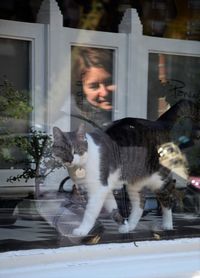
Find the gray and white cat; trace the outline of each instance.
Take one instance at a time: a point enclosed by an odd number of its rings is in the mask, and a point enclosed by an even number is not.
[[[158,146],[170,141],[168,129],[161,123],[142,119],[126,118],[115,122],[104,132],[99,129],[95,129],[92,133],[86,133],[84,124],[80,125],[77,131],[71,132],[63,132],[58,127],[54,127],[53,132],[54,139],[53,150],[55,156],[67,167],[70,177],[76,185],[85,187],[88,194],[88,201],[82,222],[78,228],[74,229],[73,234],[79,236],[83,236],[87,235],[94,225],[97,218],[102,208],[105,207],[109,213],[117,209],[117,204],[113,194],[113,190],[118,189],[125,185],[132,207],[131,212],[127,221],[119,227],[119,232],[124,233],[134,230],[143,213],[144,203],[144,190],[149,189],[162,197],[162,191],[166,191],[174,182],[172,176],[172,171],[160,164],[159,159]],[[173,229],[171,205],[170,199],[164,198],[164,202],[160,197],[163,215],[163,229]]]

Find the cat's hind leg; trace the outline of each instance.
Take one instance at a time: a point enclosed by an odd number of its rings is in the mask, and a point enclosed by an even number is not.
[[[164,188],[160,190],[161,191],[156,193],[157,197],[161,205],[162,211],[162,228],[165,230],[169,230],[173,229],[173,222],[172,211],[172,207],[174,199],[173,195],[173,191],[175,188],[175,181],[170,179],[164,186]]]
[[[172,230],[173,228],[173,221],[172,212],[171,208],[166,207],[161,205],[162,207],[162,219],[163,223],[162,224],[162,228],[165,230]]]

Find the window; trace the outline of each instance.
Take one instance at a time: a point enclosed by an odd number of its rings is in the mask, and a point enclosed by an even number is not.
[[[1,129],[1,133],[5,130],[12,138],[19,134],[26,134],[30,127],[34,128],[27,139],[35,141],[31,148],[25,144],[26,152],[25,158],[14,146],[6,142],[2,149],[5,159],[0,161],[0,244],[0,251],[39,248],[49,248],[78,245],[170,239],[189,236],[198,237],[199,212],[199,124],[198,120],[199,109],[191,110],[196,112],[191,115],[182,113],[180,118],[172,109],[179,101],[191,99],[193,104],[198,105],[199,97],[199,42],[143,36],[141,23],[135,10],[128,10],[122,20],[119,33],[111,33],[67,28],[62,25],[63,20],[56,1],[43,1],[38,18],[39,23],[27,23],[8,21],[0,21],[0,57],[1,61],[0,78],[1,88],[12,83],[15,89],[10,90],[5,102],[18,90],[25,93],[19,96],[26,101],[19,104],[28,112],[15,122],[8,112],[0,112],[1,120],[10,120]],[[141,186],[143,190],[129,192],[131,197],[135,197],[135,203],[129,199],[126,181],[136,184],[137,189]],[[31,156],[35,159],[30,163],[15,163],[6,158],[26,159]],[[164,205],[166,222],[163,230],[162,225],[161,210]],[[159,168],[167,183],[162,186],[160,176],[156,174]],[[80,64],[75,63],[81,52],[86,54]],[[137,217],[130,224],[130,231],[127,222],[129,215]],[[157,185],[163,187],[163,192],[151,192]],[[174,226],[172,230],[171,216],[168,205],[172,206]],[[108,192],[108,180],[114,183],[112,192]],[[155,174],[152,179],[143,179],[150,171]],[[94,124],[99,131],[89,135],[87,131],[94,131]],[[176,168],[172,173],[167,170],[167,166]],[[84,125],[79,125],[87,119],[86,134]],[[109,128],[110,123],[116,120],[116,126]],[[164,127],[170,128],[166,136]],[[79,229],[83,219],[87,221]],[[168,111],[172,112],[172,116],[166,116]],[[188,162],[189,174],[185,172]],[[97,184],[101,189],[93,190]],[[99,54],[103,62],[98,62]],[[158,204],[161,198],[164,204]],[[85,68],[85,64],[93,66]],[[159,10],[164,8],[158,5]],[[3,107],[3,98],[0,103]]]
[[[1,157],[0,168],[8,169],[11,168],[23,168],[25,159],[24,155],[20,152],[18,148],[13,146],[12,141],[14,137],[25,134],[27,133],[30,126],[31,99],[30,88],[30,64],[29,60],[30,54],[30,43],[26,41],[4,38],[0,38],[0,62],[1,66],[0,70],[1,102],[2,106],[0,118],[1,118],[1,136],[2,140],[1,149]]]
[[[159,53],[150,53],[149,56],[148,98],[148,118],[155,120],[161,115],[168,109],[181,99],[187,99],[199,103],[200,99],[200,90],[199,92],[200,84],[198,70],[200,63],[200,58],[190,56],[174,55]]]

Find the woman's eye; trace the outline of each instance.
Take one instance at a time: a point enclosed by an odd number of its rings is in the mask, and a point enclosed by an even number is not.
[[[99,88],[99,83],[95,82],[97,83],[91,83],[89,86],[90,89],[94,89],[95,90]]]
[[[104,83],[105,86],[109,86],[113,85],[113,81],[112,78],[109,78],[105,80]]]

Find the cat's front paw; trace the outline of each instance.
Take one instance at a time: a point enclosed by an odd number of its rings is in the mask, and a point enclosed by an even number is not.
[[[85,229],[81,227],[77,227],[79,228],[75,228],[72,233],[75,237],[76,236],[83,237],[87,235],[89,231],[87,230],[89,229]]]
[[[119,231],[121,233],[128,233],[129,231],[129,225],[127,221],[123,224],[121,226],[120,224]]]

